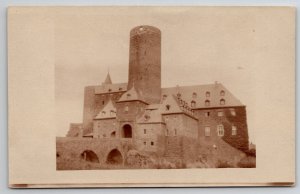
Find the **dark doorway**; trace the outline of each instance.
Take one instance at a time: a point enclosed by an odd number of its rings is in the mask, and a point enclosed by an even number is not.
[[[99,160],[96,154],[94,154],[96,153],[90,150],[86,150],[82,153],[81,154],[81,158],[86,161],[90,162],[99,163]]]
[[[119,150],[115,149],[111,150],[113,151],[110,151],[107,157],[107,161],[105,161],[109,164],[121,164],[123,163],[123,159],[121,154]]]
[[[128,124],[127,124],[123,126],[122,135],[123,138],[132,138],[132,127]]]

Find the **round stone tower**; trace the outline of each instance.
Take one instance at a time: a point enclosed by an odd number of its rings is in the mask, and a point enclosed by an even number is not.
[[[133,84],[137,90],[146,102],[150,104],[153,103],[159,103],[161,96],[161,33],[159,29],[151,26],[146,26],[138,26],[132,29],[130,33],[130,42],[129,65],[129,71],[128,90],[132,88]]]

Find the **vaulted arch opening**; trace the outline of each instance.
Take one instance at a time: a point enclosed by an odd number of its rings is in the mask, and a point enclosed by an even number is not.
[[[94,152],[90,150],[85,150],[85,151],[81,153],[81,158],[86,161],[90,162],[99,163],[99,159],[95,152]]]
[[[120,134],[122,134],[122,138],[132,138],[132,129],[131,125],[127,124],[125,124],[122,129],[122,133]]]
[[[124,163],[123,162],[123,158],[121,153],[118,149],[114,149],[110,151],[107,157],[106,163],[107,162],[109,164],[113,164],[115,165]]]

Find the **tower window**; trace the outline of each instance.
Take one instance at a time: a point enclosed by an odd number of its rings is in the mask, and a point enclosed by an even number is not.
[[[217,132],[218,136],[224,136],[224,126],[222,125],[218,125],[217,128]]]
[[[177,136],[177,129],[174,129],[174,136]]]
[[[225,96],[225,91],[223,90],[220,91],[220,96]]]
[[[191,107],[194,108],[196,107],[196,102],[195,101],[191,101]]]
[[[206,137],[210,136],[210,128],[211,127],[207,126],[205,128],[205,136],[208,136]]]
[[[151,142],[151,146],[154,146],[154,142],[152,140]]]
[[[205,106],[210,106],[210,101],[208,100],[205,101]]]
[[[106,104],[105,103],[105,101],[102,101],[102,105]]]
[[[208,90],[206,93],[206,97],[210,97],[210,92]]]
[[[225,99],[221,99],[220,101],[220,105],[225,105]]]
[[[205,112],[205,117],[209,117],[210,116],[210,112]]]
[[[197,98],[197,93],[195,92],[194,91],[192,97],[195,98]]]
[[[166,108],[167,111],[170,110],[170,105],[168,104],[167,103]]]
[[[237,127],[236,126],[232,126],[232,134],[233,136],[237,135]]]

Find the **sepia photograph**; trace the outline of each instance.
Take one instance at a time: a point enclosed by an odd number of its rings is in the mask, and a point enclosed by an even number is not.
[[[243,74],[245,63],[234,66],[225,64],[213,64],[215,60],[209,61],[206,57],[204,49],[210,51],[210,57],[225,59],[217,44],[225,44],[220,41],[208,36],[207,32],[197,28],[206,28],[206,22],[192,23],[184,30],[178,25],[174,25],[167,22],[162,25],[165,31],[158,26],[147,25],[147,21],[137,26],[130,26],[120,29],[110,22],[101,22],[101,12],[96,16],[87,16],[86,19],[72,17],[72,24],[66,22],[70,18],[63,17],[57,23],[56,33],[58,41],[55,75],[57,110],[58,117],[57,130],[59,134],[66,134],[56,138],[56,154],[57,170],[130,169],[224,168],[256,168],[256,148],[253,142],[254,134],[249,139],[249,134],[254,131],[249,130],[247,116],[247,99],[241,99],[239,95],[234,93],[227,88],[227,84],[242,93],[247,91],[242,82],[231,84],[239,81],[238,76]],[[100,21],[94,25],[67,38],[62,35],[70,31],[75,31],[82,26],[84,22],[89,23],[99,17]],[[186,40],[192,49],[184,50],[180,48],[182,42],[176,38],[176,31],[181,38],[184,32],[190,38]],[[246,29],[248,20],[238,26],[243,29],[241,37],[255,35],[255,29]],[[176,44],[181,55],[176,55],[167,49],[162,44]],[[216,33],[221,33],[222,30],[231,30],[229,26],[220,26]],[[64,109],[70,109],[71,115],[61,113]],[[112,58],[104,57],[105,53],[104,48],[113,53],[106,54]],[[228,25],[232,25],[240,19],[234,18]],[[174,23],[177,16],[167,18]],[[199,45],[203,40],[207,41],[208,45]],[[85,81],[93,84],[81,87]],[[113,50],[115,45],[120,45],[121,49]],[[82,118],[72,120],[75,116],[79,114]],[[175,31],[171,36],[168,27]],[[233,80],[223,80],[231,75]],[[220,71],[221,77],[217,75],[214,71]],[[176,63],[177,60],[186,62],[182,64]],[[170,81],[163,77],[164,76],[175,80]],[[189,68],[190,64],[199,68]],[[172,56],[174,62],[168,62]],[[78,67],[70,67],[72,63]],[[121,57],[117,54],[122,52]],[[121,22],[116,19],[116,23]],[[205,68],[206,72],[201,70]]]
[[[154,6],[99,6],[13,7],[7,9],[8,57],[9,156],[9,186],[13,188],[78,187],[186,187],[243,186],[291,186],[295,184],[295,9],[291,7],[177,6],[164,7]]]

